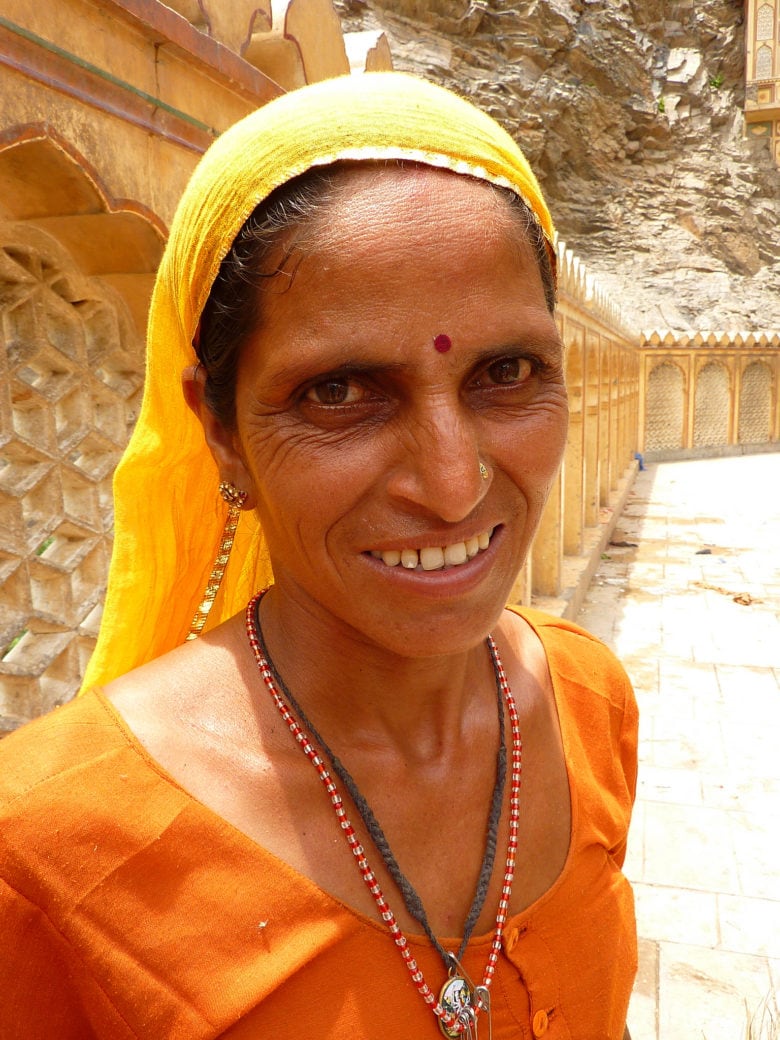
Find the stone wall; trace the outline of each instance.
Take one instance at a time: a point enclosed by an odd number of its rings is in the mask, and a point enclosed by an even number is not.
[[[639,450],[650,460],[721,455],[780,449],[780,333],[744,333],[702,332],[692,335],[657,331],[643,334],[640,347],[640,408]]]
[[[776,162],[780,167],[780,4],[775,0],[748,0],[746,7],[746,88],[745,99],[746,131],[751,138],[767,140]]]
[[[628,326],[617,304],[605,293],[578,258],[559,240],[557,244],[559,285],[557,320],[566,352],[566,374],[569,397],[570,421],[565,455],[558,480],[550,496],[525,569],[515,588],[515,599],[575,619],[589,581],[596,568],[634,474],[639,403],[639,371],[638,336]]]

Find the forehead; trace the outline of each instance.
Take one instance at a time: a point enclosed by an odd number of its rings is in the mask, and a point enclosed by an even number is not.
[[[429,356],[451,360],[512,344],[541,341],[557,349],[557,332],[547,304],[541,272],[525,230],[525,216],[492,186],[469,177],[424,167],[356,167],[343,172],[316,216],[285,242],[287,278],[263,280],[260,322],[245,360],[258,372],[276,368],[304,369],[311,363],[322,370],[361,359],[415,365]],[[452,339],[453,350],[445,355],[434,350],[434,339],[443,333]]]
[[[358,249],[371,228],[381,224],[385,232],[409,239],[409,232],[416,227],[422,232],[433,219],[442,227],[442,234],[456,225],[467,226],[477,235],[500,230],[519,245],[527,243],[527,223],[531,216],[519,202],[511,204],[509,189],[499,190],[487,182],[473,177],[419,164],[401,163],[378,164],[374,162],[345,164],[336,170],[326,201],[300,236],[313,248],[326,249],[343,236],[346,224],[353,232]]]

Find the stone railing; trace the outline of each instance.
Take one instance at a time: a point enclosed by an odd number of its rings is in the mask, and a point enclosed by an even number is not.
[[[515,598],[573,618],[612,529],[622,498],[634,473],[639,402],[638,336],[630,331],[615,301],[602,291],[594,277],[560,240],[557,244],[559,283],[558,323],[566,353],[566,373],[569,396],[570,422],[564,463],[545,510],[528,563],[515,588]]]
[[[642,334],[639,348],[640,378],[639,450],[649,460],[728,454],[780,449],[780,332],[749,333],[703,332],[694,334],[654,331]]]

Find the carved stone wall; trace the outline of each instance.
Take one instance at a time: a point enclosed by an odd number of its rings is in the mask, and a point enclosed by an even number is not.
[[[527,564],[515,587],[514,598],[520,602],[541,604],[552,610],[574,616],[576,587],[589,566],[598,558],[598,538],[635,454],[639,406],[639,370],[638,337],[626,324],[617,303],[603,291],[581,261],[559,240],[557,244],[559,293],[557,321],[564,346],[570,417],[566,449],[560,474],[547,503]]]
[[[745,13],[746,33],[746,88],[745,101],[746,133],[751,138],[768,140],[776,161],[780,166],[780,0],[747,0]]]
[[[780,333],[702,333],[687,335],[669,331],[643,334],[639,350],[641,365],[639,450],[650,459],[689,457],[697,455],[738,453],[744,450],[780,450]]]
[[[126,304],[114,288],[82,274],[62,246],[47,233],[27,225],[0,223],[0,325],[4,349],[0,355],[0,576],[0,714],[6,728],[59,704],[73,696],[94,643],[111,549],[113,471],[137,415],[143,379],[142,342]]]
[[[749,363],[742,373],[741,390],[739,404],[738,439],[739,444],[754,445],[765,444],[771,440],[772,432],[772,400],[773,378],[771,366],[765,362],[755,361]]]
[[[729,438],[729,384],[728,371],[721,361],[709,361],[699,369],[696,380],[693,442],[694,448],[720,446],[727,445]]]
[[[680,367],[668,361],[657,363],[649,372],[646,394],[647,419],[644,449],[648,452],[678,449],[683,443],[685,427],[685,399],[684,376]]]

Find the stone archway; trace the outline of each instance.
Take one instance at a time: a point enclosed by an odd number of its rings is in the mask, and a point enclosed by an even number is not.
[[[162,252],[163,234],[158,221],[138,207],[111,201],[88,169],[61,142],[29,132],[0,152],[0,339],[0,581],[4,585],[0,614],[0,717],[11,727],[68,699],[75,691],[94,642],[110,556],[113,513],[111,479],[139,409],[144,367],[143,328],[154,274]]]
[[[699,371],[696,378],[693,447],[707,447],[727,445],[729,441],[729,373],[725,365],[713,361],[705,364]]]
[[[760,361],[753,361],[747,365],[742,374],[740,393],[738,440],[740,444],[763,444],[771,441],[772,411],[772,372],[769,365]]]
[[[670,362],[661,362],[651,369],[648,379],[646,404],[645,451],[649,452],[681,449],[684,443],[684,378],[682,370],[677,365]]]

